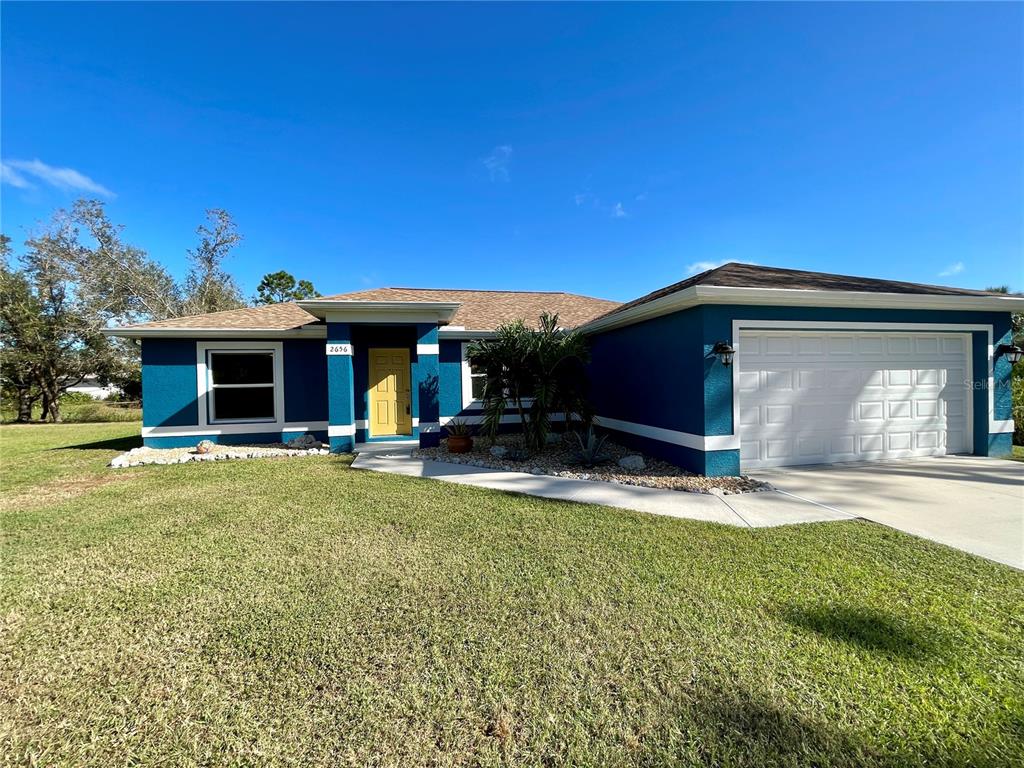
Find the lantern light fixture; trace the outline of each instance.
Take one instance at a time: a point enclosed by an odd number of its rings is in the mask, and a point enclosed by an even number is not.
[[[712,354],[718,356],[723,366],[727,368],[731,366],[735,354],[735,350],[727,341],[716,342],[712,350]]]
[[[997,349],[997,356],[1003,356],[1012,365],[1014,365],[1021,361],[1022,357],[1024,357],[1024,350],[1017,346],[1010,344],[1001,344]]]

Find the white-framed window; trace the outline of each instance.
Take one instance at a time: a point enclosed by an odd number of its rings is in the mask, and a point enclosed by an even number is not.
[[[284,422],[282,346],[280,342],[212,342],[197,344],[197,370],[200,405],[200,417],[207,425],[240,423],[279,424]]]
[[[462,343],[461,350],[462,376],[462,400],[463,408],[482,408],[482,401],[486,379],[486,373],[472,365],[467,358],[467,350],[469,343]],[[523,405],[532,404],[534,397],[523,397]]]

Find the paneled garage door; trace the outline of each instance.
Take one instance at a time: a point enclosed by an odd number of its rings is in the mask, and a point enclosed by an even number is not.
[[[741,331],[736,359],[741,463],[743,470],[777,466],[874,460],[968,452],[971,448],[969,401],[969,334],[931,334],[801,331],[750,331]]]

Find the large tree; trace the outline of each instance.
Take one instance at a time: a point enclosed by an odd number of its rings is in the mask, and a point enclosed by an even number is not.
[[[223,265],[232,248],[242,240],[229,213],[222,209],[208,209],[206,213],[208,222],[196,228],[201,240],[198,247],[188,251],[191,268],[184,284],[182,314],[191,315],[238,308],[246,305],[240,289],[234,279],[224,270]]]
[[[288,272],[282,270],[277,272],[265,274],[257,287],[257,294],[252,303],[263,305],[308,299],[321,296],[310,280],[298,280]]]
[[[44,418],[60,421],[60,396],[90,373],[108,381],[126,381],[138,377],[138,349],[131,341],[105,338],[101,331],[108,326],[244,306],[238,287],[221,265],[240,238],[228,213],[216,209],[207,212],[209,223],[199,227],[200,245],[189,253],[191,268],[183,284],[178,285],[164,267],[149,258],[143,250],[122,241],[122,228],[111,223],[101,202],[80,199],[70,211],[57,210],[48,224],[26,241],[19,268],[9,266],[9,240],[3,240],[2,304],[0,315],[4,390],[18,398],[19,416],[27,420],[34,400],[42,399]]]

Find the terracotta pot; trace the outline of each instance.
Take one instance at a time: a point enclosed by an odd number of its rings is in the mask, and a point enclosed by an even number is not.
[[[473,438],[470,436],[449,436],[447,441],[448,447],[448,452],[458,454],[471,452],[473,446]]]

